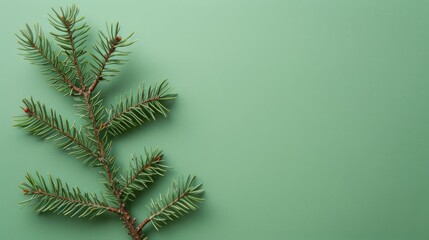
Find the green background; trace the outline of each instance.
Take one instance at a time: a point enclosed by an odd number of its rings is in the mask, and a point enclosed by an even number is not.
[[[36,67],[23,60],[18,54],[15,33],[27,23],[39,22],[48,33],[51,29],[46,19],[50,8],[77,3],[94,33],[108,22],[120,21],[124,33],[135,31],[137,43],[130,48],[133,52],[129,62],[112,82],[101,84],[107,104],[142,81],[153,83],[168,77],[179,95],[169,118],[150,123],[114,140],[114,149],[121,166],[126,166],[131,153],[142,153],[144,145],[164,148],[168,165],[175,167],[137,200],[131,209],[141,221],[146,215],[145,206],[149,198],[165,192],[172,179],[187,173],[196,174],[207,190],[206,200],[198,211],[156,232],[151,226],[148,233],[151,239],[391,239],[429,239],[429,70],[429,1],[318,0],[274,1],[197,1],[2,1],[1,3],[0,18],[2,32],[0,48],[1,83],[1,172],[0,239],[129,239],[116,218],[107,216],[95,219],[72,219],[57,215],[37,215],[28,208],[20,209],[18,202],[24,198],[17,186],[24,178],[25,171],[49,173],[88,191],[100,191],[100,175],[58,149],[50,142],[41,140],[13,127],[12,116],[21,115],[21,98],[33,96],[70,118],[75,118],[72,100],[62,96],[52,89]]]

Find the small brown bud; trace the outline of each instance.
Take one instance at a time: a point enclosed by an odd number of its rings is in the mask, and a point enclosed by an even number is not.
[[[118,35],[117,37],[116,35],[116,42],[120,42],[122,39],[122,37]]]
[[[23,190],[24,194],[27,194],[29,191],[30,190],[24,189]]]
[[[24,107],[24,112],[27,113],[31,112],[30,111],[27,107],[25,109]]]

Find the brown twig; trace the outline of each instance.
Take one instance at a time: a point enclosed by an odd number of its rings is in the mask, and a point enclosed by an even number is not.
[[[126,203],[122,201],[120,191],[116,187],[116,182],[117,180],[113,178],[112,173],[110,169],[109,163],[106,158],[105,150],[104,149],[103,144],[99,136],[99,130],[96,125],[96,121],[90,100],[91,93],[89,89],[83,94],[88,112],[94,131],[94,135],[97,142],[99,154],[103,160],[102,165],[106,173],[107,179],[109,186],[112,190],[119,206],[120,206],[120,212],[121,218],[124,222],[125,226],[128,230],[128,234],[135,240],[141,240],[140,234],[135,225],[136,218],[132,217],[126,208],[125,204]]]

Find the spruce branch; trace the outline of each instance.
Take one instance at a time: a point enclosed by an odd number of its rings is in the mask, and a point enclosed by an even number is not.
[[[192,210],[197,210],[197,203],[198,203],[204,200],[200,197],[204,190],[202,188],[201,184],[195,184],[195,177],[188,176],[186,179],[182,178],[177,181],[173,181],[171,188],[167,192],[165,196],[160,195],[159,200],[151,200],[151,204],[148,208],[151,215],[147,218],[140,224],[137,227],[138,231],[140,231],[144,228],[147,223],[151,222],[155,228],[155,229],[159,230],[160,227],[175,219]]]
[[[79,87],[83,90],[85,90],[87,80],[84,75],[82,69],[86,64],[83,58],[86,53],[85,46],[86,40],[88,35],[87,33],[91,28],[83,21],[86,17],[79,17],[79,10],[75,4],[70,7],[65,9],[61,8],[59,12],[52,8],[54,15],[50,15],[49,21],[54,28],[59,32],[57,33],[51,32],[51,34],[58,42],[60,47],[63,48],[64,52],[71,61],[74,67],[81,86]]]
[[[124,201],[128,200],[132,200],[136,197],[135,192],[143,190],[147,188],[149,184],[154,182],[155,177],[164,175],[166,171],[166,167],[163,163],[163,156],[162,151],[157,149],[149,153],[149,152],[145,150],[145,156],[133,156],[132,160],[130,163],[130,169],[126,176],[121,178],[121,188],[120,193]]]
[[[16,126],[24,129],[35,135],[47,140],[52,140],[57,143],[58,147],[75,156],[91,166],[98,164],[100,157],[94,150],[94,146],[81,135],[81,130],[75,127],[75,122],[71,123],[53,110],[48,108],[43,104],[30,98],[30,100],[26,99],[22,99],[25,106],[24,110],[28,114],[16,118]]]
[[[157,114],[167,116],[168,110],[166,102],[175,98],[166,81],[146,89],[142,86],[135,96],[131,93],[120,99],[116,106],[106,111],[100,91],[94,91],[100,81],[113,77],[118,70],[114,67],[125,62],[124,57],[129,53],[117,50],[131,44],[128,37],[124,39],[119,35],[119,24],[111,25],[106,33],[100,32],[98,45],[94,46],[95,53],[91,53],[93,60],[89,67],[85,57],[85,43],[89,26],[83,21],[84,17],[78,17],[79,10],[75,5],[65,9],[53,10],[54,15],[50,16],[51,25],[60,33],[52,33],[57,43],[63,50],[56,53],[38,25],[33,30],[28,25],[17,37],[25,58],[42,67],[42,71],[49,74],[53,81],[53,85],[62,91],[75,95],[76,107],[79,115],[86,123],[78,128],[53,110],[38,101],[24,99],[24,115],[16,118],[16,125],[44,139],[51,139],[61,148],[92,166],[98,166],[107,193],[99,195],[81,192],[78,187],[70,188],[58,178],[54,179],[49,175],[47,180],[37,173],[35,177],[27,173],[27,181],[20,185],[25,195],[30,197],[21,203],[25,204],[34,203],[38,212],[55,212],[70,216],[93,217],[108,212],[118,215],[133,240],[147,239],[142,230],[149,221],[157,229],[168,221],[177,218],[190,210],[195,210],[201,200],[200,196],[203,191],[201,184],[195,184],[195,177],[175,181],[166,196],[162,196],[148,207],[150,215],[141,223],[136,225],[136,219],[128,209],[128,203],[136,198],[136,192],[144,190],[159,176],[163,176],[166,170],[161,149],[146,151],[144,156],[134,156],[124,176],[120,176],[120,169],[112,152],[112,135],[117,135],[133,127],[155,119]]]
[[[131,92],[118,100],[116,106],[114,106],[108,111],[110,114],[109,119],[100,126],[101,129],[107,128],[109,133],[116,136],[126,131],[131,128],[142,124],[148,121],[156,119],[156,113],[160,114],[166,117],[169,111],[165,104],[168,101],[176,98],[176,94],[172,93],[167,81],[165,80],[158,84],[151,86],[147,89],[142,85],[138,88],[137,94],[133,95]]]
[[[74,85],[73,79],[75,78],[75,74],[73,70],[63,63],[59,58],[59,54],[54,51],[50,42],[44,35],[41,28],[37,23],[34,27],[34,30],[27,24],[25,29],[20,30],[20,34],[16,34],[20,47],[19,49],[23,52],[23,56],[34,64],[42,66],[42,72],[50,77],[53,86],[62,92],[69,94],[73,92],[80,93],[80,89]]]
[[[99,31],[99,40],[95,46],[93,46],[95,53],[91,53],[92,58],[95,63],[91,63],[91,70],[95,77],[94,81],[92,83],[89,88],[89,91],[92,92],[96,87],[101,80],[106,80],[110,77],[113,77],[119,70],[115,66],[124,64],[126,60],[123,58],[131,52],[121,51],[120,49],[128,46],[134,43],[129,41],[133,34],[134,33],[130,34],[127,38],[123,38],[119,35],[120,31],[119,22],[115,25],[111,24],[110,27],[106,24],[106,33]]]
[[[72,188],[71,189],[67,183],[64,184],[59,178],[54,179],[49,174],[47,181],[38,172],[34,178],[31,174],[27,173],[26,178],[26,182],[20,184],[20,187],[26,196],[27,195],[31,197],[21,202],[21,204],[27,205],[33,202],[36,205],[35,210],[40,213],[51,211],[52,212],[72,217],[76,216],[81,217],[86,217],[88,216],[93,217],[101,215],[107,211],[112,213],[119,214],[119,209],[110,206],[102,194],[99,196],[93,193],[82,193],[78,187]]]

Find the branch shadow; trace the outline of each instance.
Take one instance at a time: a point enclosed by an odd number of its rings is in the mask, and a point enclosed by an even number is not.
[[[96,228],[100,228],[100,230],[109,224],[113,224],[114,222],[118,222],[117,216],[112,213],[105,213],[101,215],[92,218],[88,217],[84,217],[80,218],[76,216],[74,217],[65,216],[61,214],[57,214],[50,212],[45,213],[39,213],[35,216],[38,222],[46,222],[47,226],[49,224],[57,223],[61,222],[65,225],[75,226],[81,229]],[[92,223],[89,226],[88,223]],[[25,208],[21,210],[26,210]]]
[[[131,88],[133,90],[137,88],[139,84],[153,82],[153,80],[148,79],[150,70],[144,65],[138,62],[147,62],[146,59],[139,59],[135,56],[130,55],[129,58],[124,65],[121,66],[118,74],[109,80],[104,80],[97,86],[101,92],[102,97],[103,95],[103,100],[113,101],[118,97],[123,96],[126,92],[127,94]],[[111,96],[114,96],[112,100]]]

